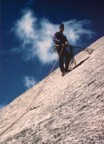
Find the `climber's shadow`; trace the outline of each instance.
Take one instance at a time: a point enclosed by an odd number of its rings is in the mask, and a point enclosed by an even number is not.
[[[70,71],[71,71],[82,65],[89,57],[87,57],[87,58],[83,60],[77,64],[76,63],[75,59],[71,60],[73,61],[71,62],[69,67]],[[74,65],[74,66],[73,67],[73,65]]]

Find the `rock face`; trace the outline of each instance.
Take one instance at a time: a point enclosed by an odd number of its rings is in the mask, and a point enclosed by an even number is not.
[[[104,36],[90,46],[85,50],[78,54],[75,58],[77,65],[75,69],[74,69],[63,77],[61,75],[59,69],[55,70],[49,77],[47,77],[35,86],[30,89],[24,93],[3,109],[0,112],[0,144],[104,144]]]

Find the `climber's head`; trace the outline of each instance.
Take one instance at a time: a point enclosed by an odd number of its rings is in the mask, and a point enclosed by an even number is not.
[[[64,24],[60,24],[59,27],[59,31],[63,32],[64,30]]]

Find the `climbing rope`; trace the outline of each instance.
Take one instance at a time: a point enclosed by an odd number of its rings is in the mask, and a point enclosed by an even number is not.
[[[32,109],[32,107],[41,93],[42,91],[45,86],[50,74],[51,74],[55,67],[57,63],[57,60],[56,60],[49,73],[47,77],[44,81],[42,85],[39,90],[35,96],[33,100],[26,110],[22,115],[19,116],[21,117],[19,117],[11,124],[3,131],[0,133],[0,137],[1,136],[15,124],[27,113],[30,112],[28,111]],[[63,47],[59,55],[60,56],[64,48],[65,47]]]
[[[15,124],[27,113],[30,111],[28,110],[31,110],[34,105],[34,104],[39,96],[43,90],[43,89],[45,86],[50,74],[51,74],[55,67],[57,63],[57,60],[56,60],[48,75],[47,77],[44,81],[42,85],[39,90],[35,96],[33,100],[26,110],[22,115],[19,116],[21,117],[19,117],[11,124],[3,131],[0,133],[0,137],[1,136]],[[91,52],[92,54],[92,50],[93,49],[90,49],[89,50],[91,50],[89,53],[88,49],[86,51],[90,54]],[[65,47],[63,47],[59,55],[60,56],[64,48]]]

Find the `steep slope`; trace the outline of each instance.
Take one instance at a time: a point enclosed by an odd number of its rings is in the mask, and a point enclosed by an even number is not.
[[[104,36],[98,40],[90,46],[85,50],[78,54],[75,59],[78,66],[69,73],[63,77],[60,74],[60,70],[58,69],[52,73],[49,77],[47,77],[35,86],[30,89],[16,99],[10,104],[2,110],[0,112],[0,144],[104,144]]]

